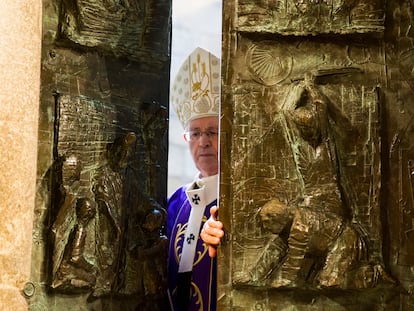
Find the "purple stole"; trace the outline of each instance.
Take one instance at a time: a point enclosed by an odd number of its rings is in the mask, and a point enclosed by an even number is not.
[[[187,186],[183,186],[176,191],[170,198],[168,202],[167,236],[170,242],[169,248],[168,271],[169,294],[172,311],[187,311],[179,308],[181,299],[178,297],[182,288],[185,293],[184,298],[189,298],[188,303],[188,310],[207,311],[215,311],[216,307],[217,263],[215,258],[210,258],[208,254],[208,248],[199,236],[196,242],[190,234],[186,236],[191,209],[191,205],[187,198],[186,192]],[[196,246],[192,269],[192,272],[179,273],[180,260],[184,245],[184,243],[196,243]],[[206,205],[200,227],[200,231],[204,223],[210,216],[210,208],[217,204],[217,199]]]

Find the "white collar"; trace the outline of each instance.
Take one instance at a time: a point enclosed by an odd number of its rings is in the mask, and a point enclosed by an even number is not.
[[[207,197],[205,202],[210,203],[214,200],[217,199],[218,193],[219,183],[218,174],[212,175],[213,176],[202,177],[200,178],[198,173],[193,182],[192,182],[188,188],[188,190],[193,190],[199,188],[205,188],[206,193]]]

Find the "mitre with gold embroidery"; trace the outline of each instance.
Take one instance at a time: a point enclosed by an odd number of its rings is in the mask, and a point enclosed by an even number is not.
[[[170,100],[184,129],[186,129],[190,121],[198,118],[210,116],[219,116],[220,88],[220,62],[218,58],[209,52],[199,47],[191,53],[181,66],[176,76],[170,92]]]

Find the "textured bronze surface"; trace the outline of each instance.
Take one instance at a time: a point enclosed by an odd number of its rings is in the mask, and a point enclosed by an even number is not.
[[[163,231],[166,216],[167,136],[168,119],[170,3],[166,1],[71,0],[59,1],[44,1],[38,172],[38,184],[33,238],[32,275],[30,282],[36,290],[28,299],[31,310],[162,310],[166,304],[166,266],[167,246]]]
[[[226,235],[219,253],[219,310],[391,310],[412,308],[414,301],[412,297],[414,277],[411,264],[414,258],[410,241],[414,206],[412,180],[413,139],[412,130],[413,101],[412,51],[413,35],[411,30],[413,9],[409,1],[348,1],[225,1],[223,23],[223,83],[222,92],[220,218],[225,223]]]

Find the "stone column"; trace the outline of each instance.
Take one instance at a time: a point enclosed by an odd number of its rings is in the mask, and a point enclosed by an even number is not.
[[[38,119],[40,84],[41,32],[42,0],[1,0],[0,5],[0,36],[1,40],[0,57],[0,177],[0,194],[0,310],[27,310],[28,306],[23,294],[22,290],[30,275],[30,268],[33,214],[35,199],[36,171],[38,131]]]

